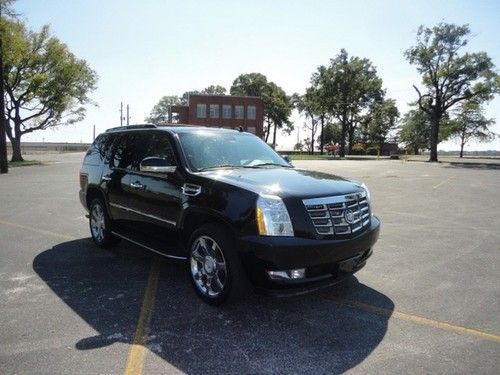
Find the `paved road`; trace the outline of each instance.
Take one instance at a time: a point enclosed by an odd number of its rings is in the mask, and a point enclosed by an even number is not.
[[[362,271],[338,287],[304,296],[282,299],[254,296],[240,305],[222,309],[211,308],[200,303],[191,290],[182,266],[162,261],[156,287],[150,301],[154,306],[141,357],[134,357],[143,373],[309,373],[314,374],[350,372],[355,373],[498,373],[500,362],[500,170],[490,167],[453,167],[447,164],[407,163],[399,161],[296,161],[298,167],[326,171],[362,180],[371,188],[374,210],[383,222],[382,232],[373,257]],[[96,249],[88,237],[88,227],[77,198],[79,165],[83,154],[47,155],[48,165],[13,169],[0,177],[0,374],[59,373],[122,374],[131,361],[131,354],[147,283],[151,283],[151,266],[159,259],[123,242],[114,252]]]

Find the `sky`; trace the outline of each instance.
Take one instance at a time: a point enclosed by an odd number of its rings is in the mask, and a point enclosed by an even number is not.
[[[120,102],[130,105],[131,123],[143,123],[154,105],[163,95],[179,95],[190,90],[200,90],[212,84],[219,84],[229,89],[234,79],[242,73],[261,72],[289,93],[303,93],[310,82],[311,74],[321,65],[327,65],[344,47],[350,55],[369,58],[375,66],[389,98],[395,98],[401,114],[408,110],[408,103],[418,98],[411,85],[420,83],[419,75],[403,56],[404,51],[415,43],[417,28],[421,25],[432,26],[440,22],[469,24],[472,31],[467,51],[486,51],[498,68],[500,64],[500,44],[499,1],[407,1],[403,0],[357,1],[316,1],[272,0],[232,1],[96,0],[16,0],[15,9],[32,30],[38,30],[45,24],[50,24],[52,34],[64,42],[77,57],[85,59],[99,76],[98,87],[90,96],[97,106],[88,106],[86,118],[80,123],[32,133],[23,137],[23,141],[68,142],[91,142],[95,124],[97,134],[120,123]],[[500,98],[496,97],[486,108],[486,116],[498,120],[492,130],[500,134]],[[297,140],[297,129],[288,137],[279,134],[278,149],[291,148]],[[488,144],[471,143],[466,150],[500,150],[500,138]],[[457,142],[449,141],[440,144],[439,148],[445,150],[459,149]],[[301,128],[305,120],[294,113],[291,120],[297,128]],[[299,138],[306,138],[306,130],[300,129]]]

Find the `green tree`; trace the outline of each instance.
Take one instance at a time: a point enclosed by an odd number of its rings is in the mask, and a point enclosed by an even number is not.
[[[295,150],[293,151],[299,151],[299,152],[303,151],[303,150],[305,146],[302,141],[301,143],[299,140],[299,142],[295,144],[293,149]]]
[[[304,146],[307,152],[312,155],[314,154],[314,145],[312,141],[311,143],[311,139],[307,137],[303,141]]]
[[[217,85],[211,85],[201,91],[201,94],[212,95],[226,95],[227,91],[223,86]]]
[[[90,102],[89,93],[96,88],[97,75],[84,60],[79,59],[69,51],[68,47],[50,34],[48,25],[43,27],[39,33],[30,31],[20,22],[2,20],[2,38],[5,42],[3,50],[6,119],[6,132],[11,142],[13,152],[12,161],[22,161],[21,148],[21,137],[25,134],[65,124],[72,124],[83,119],[85,115],[85,109],[84,105]]]
[[[172,106],[181,104],[181,99],[177,96],[163,96],[156,105],[152,109],[149,116],[144,120],[148,123],[156,124],[167,123],[173,121],[169,117],[170,111],[170,107]]]
[[[422,149],[429,149],[430,137],[430,132],[431,128],[429,115],[425,112],[419,109],[412,109],[405,114],[402,120],[402,125],[398,135],[399,141],[405,145],[405,148],[411,150],[413,154],[418,155]]]
[[[293,94],[293,99],[294,105],[301,115],[302,114],[305,116],[306,120],[303,125],[311,134],[310,138],[308,138],[309,142],[308,150],[312,154],[314,153],[315,139],[318,128],[319,123],[319,116],[317,116],[318,110],[318,91],[313,87],[309,87],[304,95]],[[310,123],[307,122],[309,119]]]
[[[0,150],[0,174],[8,173],[7,145],[6,142],[6,130],[5,107],[4,71],[3,54],[4,35],[3,31],[4,27],[4,20],[5,16],[10,17],[15,17],[12,7],[13,0],[0,0],[0,76]]]
[[[500,80],[491,59],[485,52],[458,54],[468,43],[467,36],[471,33],[468,25],[459,26],[452,24],[440,23],[432,28],[420,26],[417,33],[417,44],[405,51],[405,56],[409,63],[416,66],[417,70],[422,76],[422,84],[425,90],[421,90],[414,85],[418,98],[419,108],[430,116],[431,125],[430,142],[430,161],[438,161],[437,146],[439,142],[440,128],[444,116],[453,105],[462,101],[472,99],[481,102],[490,100],[499,89]]]
[[[332,144],[340,144],[342,133],[341,129],[341,125],[338,123],[327,123],[324,128],[324,132],[323,139],[325,145]]]
[[[399,112],[394,99],[384,99],[381,101],[375,102],[371,110],[370,119],[368,123],[368,139],[370,143],[378,146],[380,154],[382,152],[383,146],[389,133],[397,127],[397,120],[399,116]]]
[[[277,130],[281,129],[286,133],[290,134],[293,129],[293,125],[289,120],[292,108],[291,102],[291,98],[287,96],[284,90],[273,82],[267,80],[267,77],[260,73],[241,74],[234,80],[230,90],[230,95],[251,96],[256,96],[261,97],[264,103],[264,120],[267,125],[264,130],[266,143],[273,128],[273,139],[272,143],[274,148],[276,145]]]
[[[180,99],[180,104],[185,105],[189,104],[189,97],[192,95],[226,95],[227,90],[222,86],[218,85],[211,85],[200,91],[196,90],[184,92]]]
[[[375,101],[381,99],[383,95],[382,85],[382,81],[378,76],[375,68],[367,58],[351,57],[350,58],[346,50],[342,49],[337,57],[332,59],[328,67],[319,67],[318,72],[313,75],[313,80],[317,86],[321,87],[321,92],[324,97],[324,102],[329,114],[338,120],[342,126],[342,133],[340,145],[340,157],[345,156],[345,148],[347,137],[349,138],[348,151],[350,152],[355,141],[355,132],[363,117]]]
[[[472,101],[464,101],[458,106],[456,113],[456,117],[453,121],[453,130],[451,135],[459,141],[460,147],[460,157],[462,158],[465,145],[472,140],[476,140],[480,142],[488,142],[493,140],[496,135],[488,128],[495,123],[493,119],[487,119],[484,115],[484,111],[479,103]]]

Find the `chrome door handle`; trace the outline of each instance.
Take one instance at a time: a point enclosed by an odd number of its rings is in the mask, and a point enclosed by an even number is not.
[[[144,188],[144,185],[141,184],[137,182],[133,183],[132,183],[129,185],[133,188],[140,189],[140,188]]]
[[[102,176],[102,181],[111,181],[112,179],[111,177],[107,176]]]

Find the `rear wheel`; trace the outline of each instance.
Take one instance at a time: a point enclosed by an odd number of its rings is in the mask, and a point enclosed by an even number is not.
[[[101,247],[110,247],[117,244],[119,241],[119,239],[111,233],[111,221],[108,214],[105,206],[101,199],[94,199],[91,203],[89,209],[89,225],[92,238],[95,244]]]
[[[235,241],[223,231],[214,225],[210,224],[202,227],[194,232],[191,236],[189,243],[189,256],[188,260],[190,277],[193,287],[200,298],[207,303],[213,305],[220,305],[228,300],[233,302],[242,297],[247,290],[247,280],[239,258],[233,245]]]

